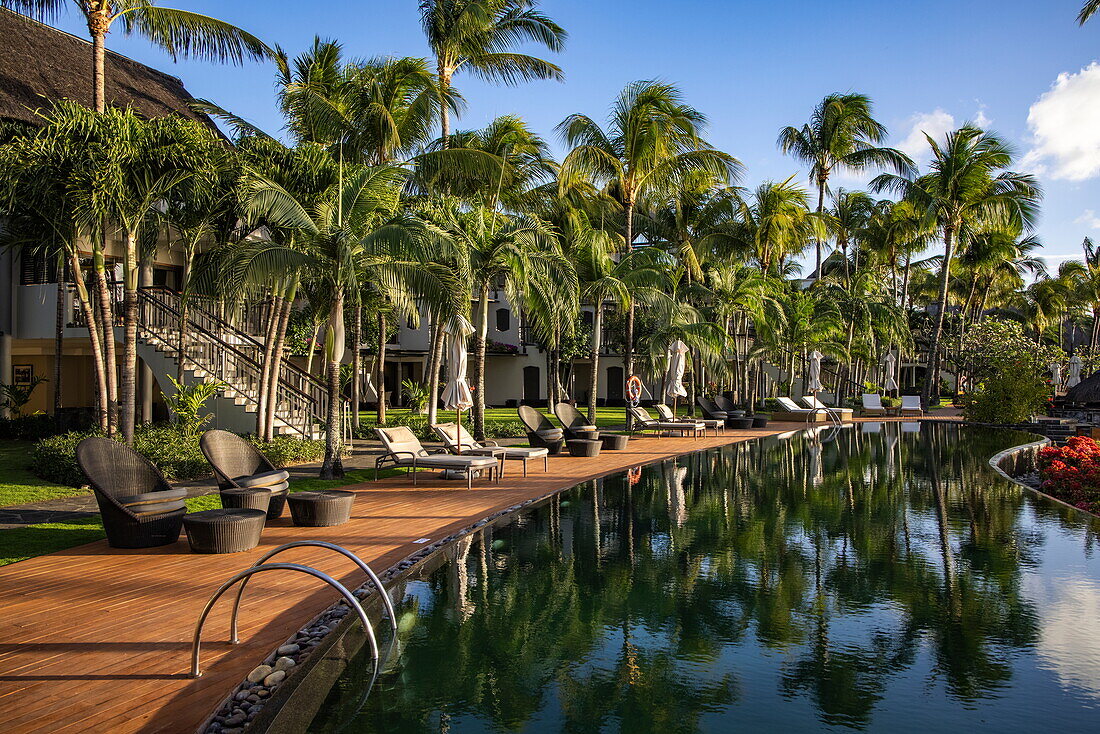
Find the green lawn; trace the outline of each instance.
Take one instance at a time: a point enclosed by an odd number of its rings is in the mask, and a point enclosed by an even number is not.
[[[87,490],[77,487],[56,485],[35,477],[28,468],[30,450],[33,444],[21,441],[2,440],[0,444],[0,506],[16,505],[87,494]]]

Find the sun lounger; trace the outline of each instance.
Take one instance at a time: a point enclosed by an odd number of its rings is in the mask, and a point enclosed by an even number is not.
[[[669,406],[665,404],[657,404],[654,406],[657,411],[659,420],[664,421],[695,423],[702,423],[704,426],[704,435],[706,429],[712,429],[717,437],[719,429],[724,429],[725,425],[724,420],[713,419],[709,418],[699,419],[688,417],[677,417]]]
[[[446,453],[446,449],[441,448],[430,451],[424,448],[418,438],[408,427],[399,426],[391,428],[374,428],[375,432],[383,444],[385,453],[376,460],[375,471],[375,480],[381,467],[390,465],[409,469],[415,485],[417,469],[434,469],[460,471],[466,474],[468,488],[472,488],[472,481],[475,471],[485,471],[491,480],[495,471],[499,473],[499,461],[493,456],[457,456]]]
[[[899,412],[901,416],[923,416],[924,412],[921,404],[921,400],[920,396],[902,396],[902,403]]]
[[[840,420],[849,421],[853,415],[853,411],[851,408],[833,407],[827,405],[821,401],[814,395],[808,395],[802,397],[803,404],[810,408],[817,410],[824,410],[837,416]]]
[[[503,447],[493,441],[477,442],[465,427],[450,422],[431,426],[450,452],[463,455],[490,455],[505,460],[512,459],[522,461],[523,475],[528,476],[527,464],[531,459],[544,458],[544,470],[548,470],[549,449],[530,447]],[[501,470],[503,476],[504,463],[502,460]]]
[[[674,421],[656,420],[643,408],[639,406],[629,408],[634,419],[631,431],[656,431],[659,438],[662,431],[675,432],[682,436],[692,432],[697,439],[701,433],[705,433],[705,424],[698,422]]]
[[[864,393],[861,397],[862,404],[861,413],[862,416],[885,416],[889,414],[889,410],[883,406],[880,395],[876,394]]]

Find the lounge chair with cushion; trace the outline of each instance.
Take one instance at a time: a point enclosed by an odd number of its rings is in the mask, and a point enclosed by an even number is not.
[[[661,432],[677,432],[681,437],[691,432],[697,439],[705,430],[705,424],[698,422],[656,420],[643,408],[639,406],[631,406],[630,410],[633,417],[632,431],[655,431],[660,438]]]
[[[840,420],[849,421],[853,418],[853,409],[844,407],[833,407],[829,406],[824,403],[814,395],[807,395],[802,397],[803,404],[811,409],[822,410],[835,414]]]
[[[899,411],[900,416],[924,416],[924,411],[921,404],[921,400],[920,396],[902,396],[902,402]]]
[[[599,440],[599,431],[597,427],[589,422],[574,406],[567,403],[562,402],[555,405],[554,413],[563,426],[566,439]]]
[[[714,430],[716,437],[720,429],[724,429],[725,424],[724,420],[705,418],[677,417],[669,406],[662,403],[654,406],[658,414],[659,420],[664,421],[695,423],[702,423],[704,426],[704,436],[706,429]]]
[[[775,399],[781,409],[772,413],[771,418],[774,421],[822,422],[826,422],[830,419],[825,412],[817,412],[813,409],[800,406],[788,397],[776,397]]]
[[[876,394],[864,393],[861,397],[862,404],[861,413],[862,416],[885,416],[889,414],[889,410],[883,406],[880,395]]]
[[[266,513],[269,520],[279,518],[284,510],[288,489],[289,473],[274,466],[257,447],[237,434],[222,430],[205,431],[199,442],[200,449],[213,469],[221,491],[231,493],[238,489],[265,489],[271,494]]]
[[[156,466],[132,449],[114,440],[102,437],[90,437],[81,441],[76,448],[77,463],[91,485],[100,510],[109,545],[116,548],[145,548],[170,544],[178,540],[187,510],[185,504],[186,490],[172,488]]]
[[[518,415],[526,430],[529,444],[533,447],[547,449],[551,455],[557,455],[562,451],[565,439],[564,432],[561,428],[554,426],[546,415],[532,407],[527,405],[519,405],[518,410]]]
[[[375,432],[383,444],[384,452],[375,462],[375,480],[380,469],[387,465],[406,468],[407,473],[411,473],[414,484],[416,483],[416,470],[421,469],[435,469],[465,472],[469,490],[472,486],[473,475],[479,471],[485,471],[489,479],[493,478],[494,472],[499,471],[499,461],[493,456],[463,456],[451,455],[443,448],[427,450],[409,427],[398,426],[391,428],[374,428]]]
[[[548,472],[548,459],[549,451],[544,447],[502,447],[494,441],[477,442],[464,426],[451,422],[442,424],[433,424],[432,428],[442,441],[447,449],[453,453],[464,455],[487,455],[501,457],[505,460],[512,459],[522,461],[523,475],[527,476],[527,464],[531,459],[544,458],[544,470]],[[500,469],[503,475],[503,463]]]

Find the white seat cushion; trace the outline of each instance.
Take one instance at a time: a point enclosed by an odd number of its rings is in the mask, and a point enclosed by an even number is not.
[[[289,473],[284,470],[276,470],[272,471],[258,473],[253,475],[233,478],[234,483],[243,488],[264,488],[271,487],[286,482],[289,478]]]

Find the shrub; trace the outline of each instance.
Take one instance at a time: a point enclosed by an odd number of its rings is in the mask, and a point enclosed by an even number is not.
[[[401,384],[403,394],[412,412],[416,414],[423,414],[427,406],[430,399],[429,391],[427,386],[421,383],[408,379],[404,379]]]
[[[1039,451],[1039,461],[1042,490],[1080,509],[1092,512],[1100,512],[1100,444],[1088,437],[1076,436],[1070,438],[1064,447],[1045,447]]]
[[[36,414],[4,419],[0,419],[0,439],[32,441],[36,441],[56,434],[56,422],[52,416],[41,414]]]
[[[208,475],[211,471],[199,448],[199,435],[186,435],[173,426],[161,424],[138,427],[135,432],[134,449],[158,466],[169,480],[186,480]],[[77,444],[86,437],[102,434],[95,432],[72,432],[39,441],[31,451],[31,471],[46,481],[73,486],[84,485],[86,481],[76,462],[75,453]],[[324,441],[281,436],[269,443],[259,442],[249,437],[276,466],[317,461],[324,457]]]
[[[1026,422],[1033,415],[1043,410],[1050,393],[1050,386],[1032,365],[1022,362],[1013,362],[994,369],[972,388],[971,392],[960,397],[960,403],[967,420],[981,423],[1010,424]]]

